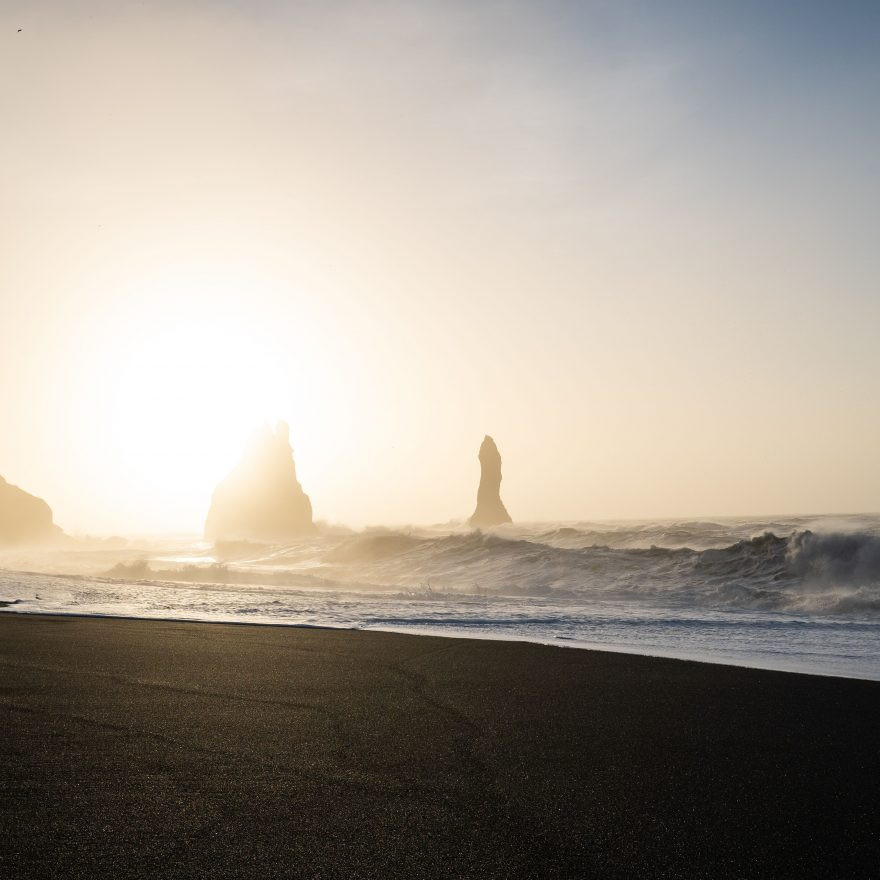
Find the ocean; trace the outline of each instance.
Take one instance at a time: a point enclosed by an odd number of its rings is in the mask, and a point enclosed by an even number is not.
[[[676,521],[532,523],[504,526],[488,532],[473,531],[460,524],[421,528],[351,530],[328,526],[318,536],[278,546],[237,543],[214,547],[197,538],[179,536],[121,541],[76,541],[59,551],[7,553],[0,558],[0,604],[6,613],[78,614],[366,629],[538,642],[578,648],[593,648],[782,670],[880,680],[880,515]]]

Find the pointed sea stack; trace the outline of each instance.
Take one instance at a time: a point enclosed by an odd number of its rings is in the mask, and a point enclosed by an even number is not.
[[[476,510],[468,521],[469,525],[477,527],[487,527],[507,523],[512,521],[500,497],[500,486],[502,478],[501,467],[501,457],[493,438],[486,435],[481,445],[478,456],[481,466],[481,477],[478,489]]]
[[[0,476],[0,547],[39,545],[56,542],[64,538],[64,534],[59,527],[54,524],[52,510],[45,501],[7,482]]]
[[[311,503],[297,479],[287,423],[279,422],[275,432],[266,426],[253,438],[241,462],[215,489],[205,526],[205,537],[213,542],[229,540],[248,540],[266,542],[280,542],[315,533]]]

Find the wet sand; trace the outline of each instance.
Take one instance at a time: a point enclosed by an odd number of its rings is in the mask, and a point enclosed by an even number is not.
[[[527,644],[315,629],[0,614],[0,876],[22,878],[249,877],[877,877],[880,864],[880,684]]]

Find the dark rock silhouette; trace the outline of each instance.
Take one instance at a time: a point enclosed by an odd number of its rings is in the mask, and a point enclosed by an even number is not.
[[[478,456],[481,466],[481,477],[478,489],[476,510],[468,521],[469,525],[477,527],[487,527],[512,521],[500,497],[500,486],[502,478],[501,467],[501,457],[493,438],[486,435],[481,445]]]
[[[64,534],[59,527],[54,524],[52,510],[45,501],[7,482],[0,476],[0,546],[17,546],[54,543],[64,538]]]
[[[278,542],[315,532],[310,501],[297,479],[287,423],[279,422],[275,432],[267,425],[254,436],[241,462],[215,490],[205,526],[205,537],[212,541],[239,541],[244,540]]]

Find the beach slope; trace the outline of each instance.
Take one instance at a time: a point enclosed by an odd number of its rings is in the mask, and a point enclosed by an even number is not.
[[[880,683],[809,676],[527,644],[332,630],[0,614],[0,840],[0,875],[15,878],[58,877],[865,877],[874,876],[880,859],[877,792],[880,775]]]

